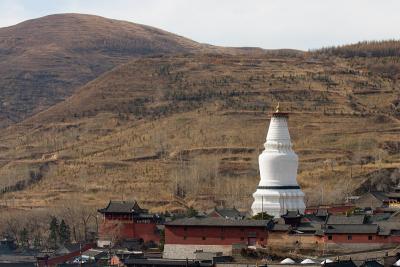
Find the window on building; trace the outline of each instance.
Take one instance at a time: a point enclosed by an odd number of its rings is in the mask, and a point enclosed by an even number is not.
[[[328,235],[328,240],[333,240],[333,239],[332,235]]]
[[[203,235],[202,240],[206,240],[206,236],[205,238]]]
[[[372,240],[373,239],[372,235],[369,235],[368,238],[368,240]]]
[[[348,235],[347,238],[348,240],[352,240],[352,235]]]

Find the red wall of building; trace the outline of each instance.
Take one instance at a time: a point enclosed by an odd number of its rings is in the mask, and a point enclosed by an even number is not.
[[[257,242],[258,244],[267,245],[268,231],[263,227],[234,227],[206,226],[199,227],[199,226],[175,226],[165,225],[165,244],[188,244],[211,245],[229,245],[238,243],[249,244],[247,243]]]
[[[315,207],[310,207],[306,208],[305,213],[306,214],[311,214],[315,213],[318,209],[327,209],[328,212],[332,214],[343,214],[351,210],[356,206],[352,205],[342,204],[344,205],[327,206]]]
[[[157,230],[156,224],[152,222],[153,223],[134,223],[133,226],[135,235],[141,238],[146,242],[147,241],[154,241],[158,243],[160,240],[160,236]]]
[[[156,242],[160,242],[160,237],[157,231],[156,222],[142,223],[137,223],[133,221],[125,220],[127,221],[119,220],[109,220],[105,219],[100,225],[99,230],[99,235],[100,239],[123,239],[140,238],[144,240],[144,242],[152,241]]]
[[[374,234],[371,235],[365,234],[334,234],[330,236],[332,236],[332,240],[329,240],[328,235],[324,236],[324,242],[329,243],[400,243],[400,236],[381,236]],[[351,235],[351,240],[347,239],[349,235]],[[371,236],[372,240],[369,240],[369,236]]]

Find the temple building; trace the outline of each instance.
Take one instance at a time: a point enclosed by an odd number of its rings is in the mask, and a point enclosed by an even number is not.
[[[152,241],[158,243],[160,239],[159,232],[157,228],[158,216],[151,214],[145,209],[141,208],[136,201],[110,201],[106,207],[97,211],[102,214],[102,220],[99,226],[99,238],[97,244],[100,247],[111,246],[125,239],[137,239],[146,242]]]
[[[253,195],[254,201],[251,208],[254,215],[263,212],[265,212],[275,217],[279,217],[289,211],[297,211],[303,214],[305,210],[304,195],[297,182],[298,157],[292,149],[292,145],[288,129],[288,122],[289,114],[279,110],[279,103],[276,112],[272,114],[265,145],[264,143],[265,150],[259,156],[260,181],[256,191]]]

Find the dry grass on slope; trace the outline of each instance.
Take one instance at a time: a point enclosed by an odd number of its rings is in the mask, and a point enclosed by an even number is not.
[[[399,152],[390,148],[390,142],[397,140],[400,125],[390,103],[396,100],[399,90],[389,79],[364,73],[362,69],[352,69],[345,59],[315,61],[299,55],[287,57],[257,56],[197,55],[191,56],[157,57],[135,60],[112,71],[83,87],[70,98],[20,125],[3,132],[1,139],[4,146],[0,151],[0,158],[5,162],[27,159],[53,163],[45,171],[43,179],[21,191],[4,195],[3,199],[12,199],[14,207],[36,207],[59,206],[73,198],[94,206],[101,206],[109,199],[135,198],[154,210],[179,209],[192,204],[199,208],[209,208],[217,204],[224,203],[247,209],[252,200],[251,195],[258,182],[257,156],[262,149],[268,123],[268,115],[278,101],[291,112],[290,129],[294,146],[300,157],[299,180],[307,194],[308,204],[339,201],[372,178],[389,169],[387,178],[400,166]],[[375,86],[375,92],[361,93],[360,82]],[[375,180],[370,186],[375,187],[381,183],[389,185],[395,181],[393,177],[384,181]],[[378,94],[382,101],[375,101]]]

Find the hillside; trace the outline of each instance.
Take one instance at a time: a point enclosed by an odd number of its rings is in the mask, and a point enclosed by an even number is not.
[[[59,14],[26,21],[11,27],[0,28],[0,127],[9,125],[47,108],[71,95],[76,88],[129,59],[144,55],[154,54],[183,53],[196,52],[211,49],[211,46],[203,45],[182,37],[148,26],[89,15],[75,14]]]
[[[400,157],[398,136],[400,131],[399,112],[399,85],[392,78],[377,72],[370,72],[366,63],[333,56],[307,54],[277,55],[216,55],[199,53],[195,55],[150,56],[133,60],[106,73],[82,87],[66,100],[26,120],[3,131],[0,135],[0,157],[1,163],[0,174],[3,190],[3,205],[16,208],[59,207],[72,200],[98,207],[110,199],[136,199],[153,210],[178,210],[190,205],[200,208],[209,208],[221,203],[247,209],[252,201],[251,195],[258,182],[257,156],[263,147],[269,115],[278,101],[290,113],[290,129],[295,150],[300,156],[299,180],[307,195],[308,205],[342,201],[344,196],[372,189],[387,189],[399,180]]]

